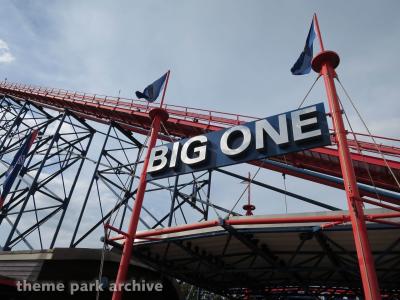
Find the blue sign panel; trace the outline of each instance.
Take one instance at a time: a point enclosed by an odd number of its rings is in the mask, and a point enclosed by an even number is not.
[[[225,166],[271,157],[323,146],[330,145],[331,141],[323,102],[310,106],[236,126],[226,129],[180,140],[176,142],[156,147],[151,152],[147,175],[148,180],[156,179]]]

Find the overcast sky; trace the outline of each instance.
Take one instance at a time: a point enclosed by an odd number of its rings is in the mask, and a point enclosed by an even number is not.
[[[187,1],[7,1],[1,0],[0,52],[5,43],[12,59],[0,59],[0,75],[11,81],[114,95],[132,96],[135,89],[142,88],[168,69],[173,70],[166,100],[170,103],[261,116],[282,112],[296,107],[315,78],[315,73],[308,76],[292,76],[289,71],[303,47],[313,12],[318,13],[326,48],[337,51],[342,58],[338,73],[376,134],[399,136],[400,87],[399,71],[400,35],[400,1]],[[310,99],[315,102],[325,98],[323,91],[317,88]]]
[[[304,76],[291,76],[290,69],[303,48],[313,13],[318,15],[326,49],[337,51],[342,60],[337,72],[373,132],[378,135],[400,137],[400,62],[398,58],[400,51],[400,1],[189,1],[10,1],[0,0],[0,78],[8,81],[112,95],[132,97],[136,89],[141,89],[171,68],[171,77],[166,99],[167,103],[263,117],[295,109],[316,77],[315,73]],[[323,85],[321,80],[308,98],[307,105],[326,100]],[[355,128],[364,131],[348,103],[344,102]]]

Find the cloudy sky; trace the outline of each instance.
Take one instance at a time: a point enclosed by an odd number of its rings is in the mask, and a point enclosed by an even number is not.
[[[193,1],[189,0],[161,1],[10,1],[0,0],[0,78],[13,82],[24,83],[111,95],[132,97],[136,89],[141,89],[169,69],[172,73],[166,99],[168,103],[261,117],[276,114],[296,108],[316,77],[315,73],[304,76],[292,76],[289,70],[303,48],[313,13],[318,14],[325,47],[340,53],[341,63],[337,72],[374,134],[395,137],[400,136],[400,78],[399,74],[400,32],[400,1],[219,1],[211,0]],[[307,100],[308,104],[325,101],[325,93],[321,80]],[[357,130],[364,131],[348,103],[344,102],[353,125]],[[301,183],[293,180],[292,187],[300,187]],[[309,196],[317,197],[319,192],[309,192]]]
[[[400,8],[398,1],[183,1],[2,1],[0,35],[0,76],[11,81],[114,95],[132,96],[135,89],[143,87],[168,69],[173,70],[167,99],[169,103],[261,116],[277,113],[296,107],[314,79],[315,73],[308,76],[292,76],[289,70],[303,47],[313,12],[318,13],[326,48],[338,51],[342,60],[338,73],[376,134],[399,136],[398,115],[400,110],[399,89],[400,20],[397,14]],[[323,84],[319,85],[310,99],[317,101],[324,99]]]

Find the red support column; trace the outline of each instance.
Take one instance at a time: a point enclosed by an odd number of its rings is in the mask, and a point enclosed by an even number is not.
[[[118,287],[125,282],[127,273],[129,266],[133,247],[133,243],[135,239],[138,223],[147,183],[146,178],[150,154],[156,143],[160,129],[161,122],[168,120],[168,115],[167,111],[161,108],[156,108],[150,111],[150,116],[153,120],[151,133],[146,154],[144,161],[139,183],[128,230],[124,243],[122,255],[115,284],[116,288],[113,293],[112,300],[120,300],[122,296],[122,291]]]
[[[342,116],[342,112],[336,90],[334,79],[336,74],[334,69],[338,66],[340,60],[338,55],[332,51],[321,51],[313,60],[312,64],[313,70],[323,76],[334,129],[338,145],[339,158],[344,182],[348,205],[349,213],[351,221],[361,276],[364,292],[364,296],[366,300],[376,300],[381,298],[374,262],[368,238],[362,202],[357,200],[361,198],[360,197],[346,136],[346,132]]]

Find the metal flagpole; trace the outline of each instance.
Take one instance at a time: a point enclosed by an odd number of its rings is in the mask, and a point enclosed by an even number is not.
[[[346,136],[346,130],[343,122],[342,113],[334,81],[336,74],[335,69],[338,65],[340,60],[338,54],[332,51],[325,51],[323,45],[317,17],[314,13],[315,28],[320,42],[321,52],[312,60],[312,67],[315,72],[319,73],[323,76],[330,110],[333,121],[333,126],[337,141],[340,164],[346,193],[348,206],[353,232],[364,293],[365,300],[376,300],[381,298],[376,272],[367,233],[364,213],[351,158]]]
[[[117,276],[115,283],[115,289],[113,293],[112,300],[120,300],[122,297],[122,285],[125,282],[129,266],[132,253],[133,245],[135,238],[141,210],[147,183],[146,177],[150,154],[156,143],[160,129],[161,123],[167,120],[169,116],[166,110],[161,108],[164,100],[170,72],[168,71],[166,82],[163,92],[160,108],[154,108],[149,113],[152,120],[152,124],[151,133],[143,166],[137,191],[133,208],[127,233],[124,242],[122,254]]]
[[[322,38],[320,30],[318,21],[317,16],[315,13],[313,17],[314,19],[315,27],[318,39],[320,44],[320,49],[322,51],[320,52],[325,51]]]
[[[167,73],[167,75],[164,90],[163,88],[163,93],[162,98],[160,104],[160,108],[162,108],[162,104],[163,105],[166,92],[167,87],[168,85],[170,74],[170,70],[168,70]]]

